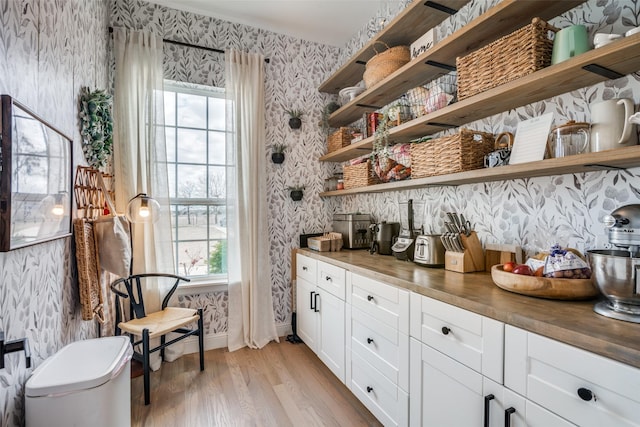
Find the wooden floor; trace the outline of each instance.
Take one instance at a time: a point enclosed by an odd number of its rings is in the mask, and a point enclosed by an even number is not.
[[[271,343],[260,350],[243,349],[233,352],[224,349],[210,350],[205,353],[205,372],[199,371],[197,354],[189,354],[172,363],[163,363],[162,368],[151,374],[151,405],[144,406],[142,377],[132,378],[132,426],[174,426],[178,427],[243,426],[376,426],[381,425],[375,418],[304,344],[292,344],[281,338],[281,343]]]

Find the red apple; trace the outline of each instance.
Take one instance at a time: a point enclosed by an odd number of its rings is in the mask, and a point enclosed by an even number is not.
[[[533,276],[533,273],[531,269],[528,265],[518,265],[514,267],[512,273],[516,274]]]
[[[512,272],[514,268],[517,265],[513,262],[506,262],[503,266],[503,271],[508,272]]]

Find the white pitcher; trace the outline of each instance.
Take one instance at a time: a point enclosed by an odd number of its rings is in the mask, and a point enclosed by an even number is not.
[[[591,115],[592,119],[591,136],[591,152],[602,151],[634,145],[638,145],[638,138],[634,124],[629,122],[629,117],[634,114],[634,105],[633,100],[626,98],[621,99],[613,99],[600,102],[591,105]]]

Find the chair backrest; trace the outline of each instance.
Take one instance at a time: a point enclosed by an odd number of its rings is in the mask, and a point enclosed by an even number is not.
[[[146,278],[165,278],[174,279],[175,281],[171,288],[163,300],[162,305],[162,309],[166,308],[171,298],[181,281],[189,282],[190,279],[172,274],[156,273],[148,273],[142,274],[132,275],[126,278],[121,278],[111,283],[110,287],[115,295],[116,332],[119,332],[118,324],[124,319],[124,312],[121,299],[129,299],[130,318],[142,318],[146,316],[143,295],[143,284]]]

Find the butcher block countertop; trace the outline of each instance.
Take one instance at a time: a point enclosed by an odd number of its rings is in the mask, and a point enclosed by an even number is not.
[[[596,299],[585,301],[564,301],[543,299],[516,294],[498,288],[492,281],[490,273],[472,273],[462,274],[438,268],[426,268],[410,262],[397,260],[392,256],[371,254],[366,250],[344,250],[337,252],[317,252],[307,249],[300,249],[299,253],[343,268],[355,273],[412,291],[538,334],[640,368],[640,324],[633,323],[607,318],[592,311]]]

